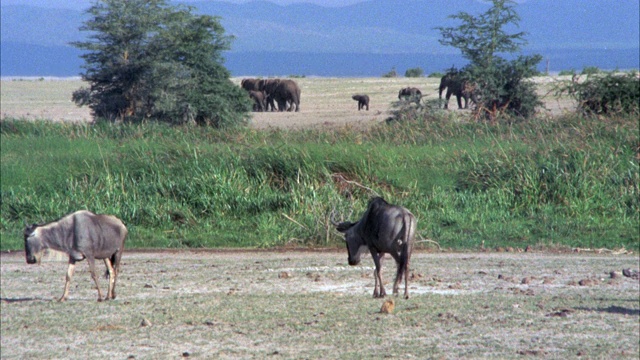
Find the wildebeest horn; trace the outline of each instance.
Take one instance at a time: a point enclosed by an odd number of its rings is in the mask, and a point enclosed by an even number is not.
[[[340,224],[334,219],[335,215],[335,207],[334,207],[331,212],[329,216],[329,219],[332,224],[332,225],[337,226]]]

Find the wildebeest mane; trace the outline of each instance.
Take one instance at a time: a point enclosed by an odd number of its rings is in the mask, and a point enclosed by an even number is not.
[[[382,197],[375,197],[370,200],[368,205],[367,212],[363,217],[363,221],[368,225],[364,229],[368,236],[376,236],[379,232],[380,226],[382,225],[379,220],[380,215],[386,208],[390,206]]]

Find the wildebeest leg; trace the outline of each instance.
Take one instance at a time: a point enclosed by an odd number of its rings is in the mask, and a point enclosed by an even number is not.
[[[95,259],[92,257],[87,257],[87,260],[89,264],[89,267],[91,276],[95,283],[98,293],[98,302],[99,302],[103,301],[101,292],[98,281],[98,277],[96,276],[95,267]]]
[[[72,277],[74,273],[75,267],[75,261],[74,259],[70,257],[68,265],[64,290],[62,297],[58,299],[59,303],[67,300],[69,290]]]
[[[384,289],[381,274],[381,254],[372,252],[372,256],[374,261],[375,267],[374,273],[375,285],[373,296],[375,298],[381,298],[386,296],[386,293]]]
[[[108,292],[106,296],[105,300],[114,299],[115,299],[115,292],[116,274],[115,270],[112,265],[111,261],[109,258],[105,258],[104,261],[105,265],[106,265],[109,276],[109,283]]]
[[[404,276],[405,288],[404,297],[405,299],[409,299],[408,285],[409,267],[409,257],[407,257],[404,267]]]

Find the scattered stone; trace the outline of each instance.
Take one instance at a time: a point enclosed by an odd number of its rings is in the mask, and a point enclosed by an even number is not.
[[[561,309],[561,310],[545,315],[548,317],[566,317],[570,314],[574,312],[574,310],[572,309]]]
[[[554,283],[555,279],[554,277],[544,277],[543,282],[543,284],[550,284]]]
[[[616,279],[621,277],[622,276],[622,272],[618,271],[611,271],[610,274],[610,278],[612,279]]]
[[[622,270],[622,274],[626,277],[628,277],[638,280],[636,279],[640,279],[640,272],[637,270],[632,270],[629,268]]]
[[[393,299],[387,299],[382,305],[381,310],[380,308],[380,313],[391,314],[394,310],[395,304]]]
[[[581,286],[594,286],[599,284],[597,283],[599,283],[597,279],[584,279],[582,280],[581,280],[577,283]]]
[[[227,295],[233,295],[239,290],[236,288],[230,288],[228,292],[227,291]]]
[[[509,276],[504,276],[501,274],[499,274],[497,278],[508,282],[514,283],[518,283],[518,282],[515,277]]]
[[[519,353],[517,354],[522,355],[528,356],[526,355],[535,356],[542,356],[546,355],[546,352],[542,350],[521,350],[517,352]]]

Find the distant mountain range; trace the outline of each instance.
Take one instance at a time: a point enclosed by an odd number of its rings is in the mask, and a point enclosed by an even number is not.
[[[427,72],[440,71],[454,64],[461,67],[466,62],[456,49],[439,45],[440,33],[434,27],[456,25],[448,16],[462,11],[479,15],[490,6],[484,1],[472,0],[403,0],[374,0],[343,7],[325,7],[308,4],[281,6],[269,2],[259,1],[237,4],[215,1],[191,1],[187,2],[199,13],[220,16],[227,33],[236,36],[225,63],[234,75],[271,75],[378,76],[395,66],[401,74],[408,67],[421,67]],[[522,2],[515,8],[521,18],[520,27],[509,31],[526,31],[528,43],[524,53],[539,53],[549,60],[551,70],[596,66],[602,68],[639,68],[640,39],[639,32],[640,4],[637,0],[531,0]],[[15,5],[15,1],[3,2],[1,8],[1,76],[74,76],[81,72],[78,50],[68,45],[69,41],[82,40],[84,35],[78,29],[86,15],[76,6],[69,5],[67,1],[42,1],[36,6]]]

